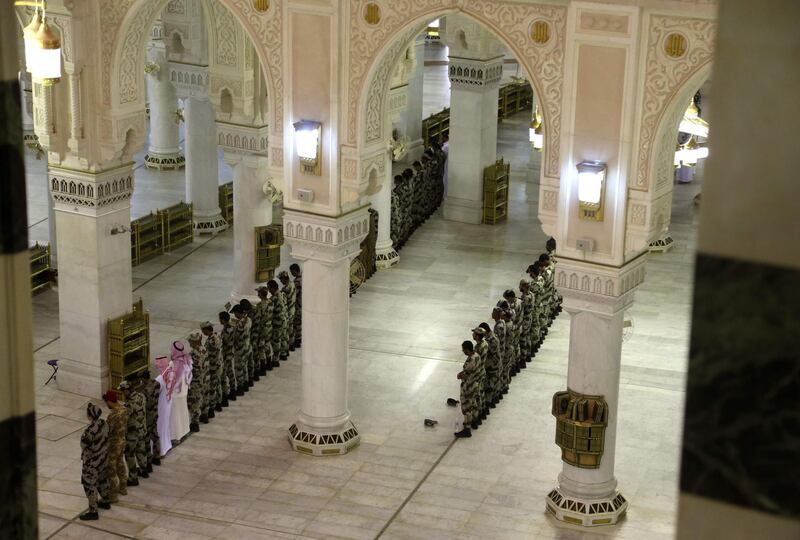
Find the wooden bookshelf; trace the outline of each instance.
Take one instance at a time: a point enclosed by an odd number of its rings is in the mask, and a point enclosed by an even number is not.
[[[255,227],[255,282],[264,282],[273,278],[275,271],[280,265],[280,252],[281,246],[284,242],[282,225],[270,225]]]
[[[554,393],[551,412],[556,418],[556,429],[555,442],[562,450],[562,460],[567,463],[580,468],[598,468],[604,451],[604,436],[608,421],[608,405],[602,396],[596,396],[580,394],[569,390]]]
[[[533,104],[533,93],[529,82],[511,82],[501,86],[499,90],[498,107],[498,119],[501,120],[517,113],[525,111],[530,112]]]
[[[422,135],[425,147],[429,147],[434,141],[442,145],[445,134],[449,136],[450,116],[450,109],[446,108],[438,113],[436,113],[423,120],[422,127]]]
[[[502,157],[493,164],[484,169],[484,193],[483,216],[483,223],[493,225],[505,220],[508,212],[508,193],[510,173],[510,164],[504,162]]]
[[[122,381],[148,368],[150,339],[149,332],[149,314],[143,309],[143,303],[140,298],[133,306],[132,312],[117,318],[108,320],[107,331],[110,383],[112,388],[116,388]]]
[[[132,221],[131,224],[131,255],[132,265],[135,266],[164,252],[163,237],[163,222],[159,216],[151,212],[152,213]]]
[[[37,242],[35,245],[30,247],[30,262],[31,290],[32,296],[51,287],[54,283],[55,274],[52,268],[51,261],[51,249],[49,245],[42,245]]]
[[[219,206],[223,217],[229,225],[233,223],[234,216],[233,187],[233,181],[219,186]]]
[[[180,246],[193,241],[193,223],[192,219],[193,205],[182,202],[157,212],[162,224],[162,242],[164,251],[170,251]]]

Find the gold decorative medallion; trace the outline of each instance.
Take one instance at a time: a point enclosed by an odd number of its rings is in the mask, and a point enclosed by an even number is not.
[[[365,21],[371,25],[375,25],[379,23],[381,18],[380,8],[377,4],[373,3],[369,3],[365,6],[364,17]]]
[[[265,12],[269,9],[270,3],[269,5],[269,0],[254,0],[254,7],[257,11],[261,12]]]
[[[664,48],[667,55],[673,58],[680,58],[685,54],[687,47],[687,40],[682,34],[676,33],[671,33],[666,37]]]
[[[544,44],[548,42],[550,38],[550,28],[547,22],[540,20],[534,22],[532,26],[531,33],[531,38],[535,43],[540,44]]]

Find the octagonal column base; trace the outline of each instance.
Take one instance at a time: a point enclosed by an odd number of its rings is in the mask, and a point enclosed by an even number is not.
[[[391,244],[387,249],[380,249],[376,250],[376,266],[379,270],[388,269],[398,264],[400,259],[399,255]]]
[[[222,217],[221,212],[217,211],[215,214],[206,216],[198,215],[196,211],[193,216],[194,230],[195,234],[215,234],[228,228],[228,222]]]
[[[150,169],[163,170],[178,170],[185,167],[185,157],[180,154],[173,154],[165,155],[154,153],[147,153],[144,159],[146,167]]]
[[[674,245],[674,239],[668,233],[664,233],[657,239],[649,243],[648,248],[648,252],[656,252],[665,253],[669,251]]]
[[[564,493],[560,487],[556,487],[546,496],[546,509],[557,519],[566,523],[588,527],[607,525],[612,525],[618,522],[628,509],[628,502],[622,494],[616,490],[607,497],[587,499]]]
[[[337,427],[329,428],[309,426],[298,419],[288,430],[289,441],[295,451],[306,454],[317,456],[344,455],[360,444],[360,435],[353,423],[349,420]]]

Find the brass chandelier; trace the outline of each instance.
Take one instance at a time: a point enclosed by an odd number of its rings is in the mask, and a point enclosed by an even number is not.
[[[35,12],[30,22],[23,30],[26,70],[31,74],[33,82],[46,86],[51,86],[61,79],[61,45],[59,37],[50,27],[47,21],[46,12],[46,5],[44,1],[24,1],[20,0],[15,2],[15,6],[35,6]]]

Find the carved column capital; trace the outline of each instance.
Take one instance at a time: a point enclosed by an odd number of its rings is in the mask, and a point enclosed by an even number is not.
[[[341,216],[331,217],[285,209],[283,214],[284,226],[284,238],[291,245],[293,258],[304,260],[314,260],[327,264],[332,264],[355,257],[360,251],[360,244],[369,231],[369,221],[368,206],[364,206]]]

